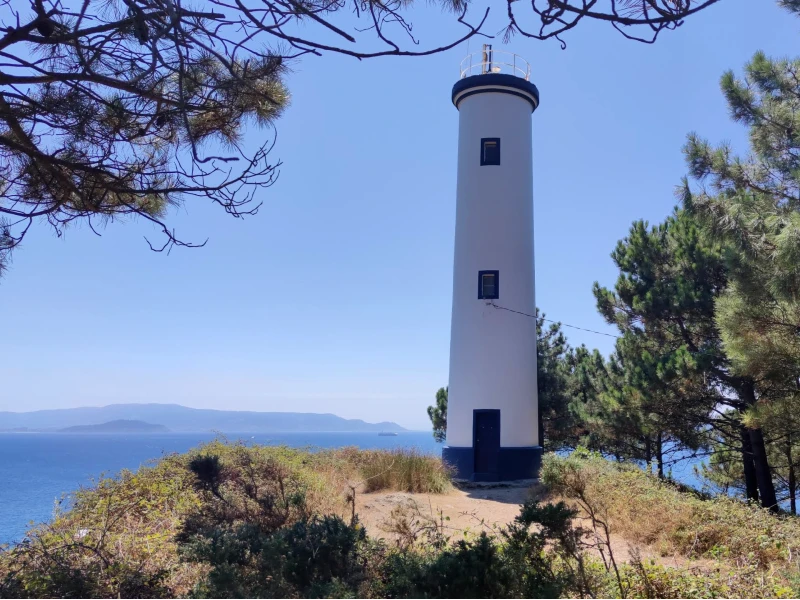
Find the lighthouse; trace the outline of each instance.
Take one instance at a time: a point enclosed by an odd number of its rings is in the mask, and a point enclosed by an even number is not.
[[[539,91],[530,80],[530,64],[517,55],[493,50],[486,44],[481,52],[469,56],[461,62],[460,77],[452,88],[452,101],[459,113],[456,220],[446,442],[442,458],[453,467],[457,478],[474,481],[507,481],[537,477],[542,452],[538,423],[536,320],[513,312],[535,313],[532,166],[532,115],[539,103]]]

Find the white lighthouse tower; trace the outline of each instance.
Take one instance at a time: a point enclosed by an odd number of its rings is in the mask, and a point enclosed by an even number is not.
[[[461,64],[461,77],[452,89],[452,100],[459,112],[457,195],[447,428],[443,459],[455,468],[457,478],[479,481],[498,481],[534,478],[538,473],[542,450],[539,441],[535,319],[495,308],[499,306],[527,313],[535,312],[531,118],[539,103],[539,92],[530,79],[530,65],[523,59],[513,54],[493,50],[487,44],[481,53],[468,56]]]

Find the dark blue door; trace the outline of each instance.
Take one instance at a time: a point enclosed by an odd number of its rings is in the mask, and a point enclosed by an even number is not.
[[[497,480],[500,444],[500,410],[481,409],[474,411],[473,434],[474,462],[475,480]]]

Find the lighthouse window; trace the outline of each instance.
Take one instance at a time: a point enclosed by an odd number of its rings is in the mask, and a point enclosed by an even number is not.
[[[492,165],[500,165],[500,138],[481,138],[481,166]]]
[[[499,299],[499,271],[495,270],[491,271],[479,271],[479,290],[478,299]]]

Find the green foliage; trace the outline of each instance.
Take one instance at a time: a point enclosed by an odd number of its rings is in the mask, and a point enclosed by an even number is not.
[[[712,242],[690,215],[677,210],[662,223],[651,227],[644,221],[633,222],[627,237],[620,241],[611,256],[620,272],[613,290],[593,284],[598,309],[608,322],[617,326],[622,334],[604,369],[597,369],[602,384],[597,393],[576,405],[589,433],[584,440],[585,445],[618,457],[655,463],[662,477],[670,456],[688,449],[696,450],[707,443],[703,436],[715,406],[722,405],[736,395],[730,393],[731,384],[714,319],[714,300],[727,281],[720,247]]]
[[[339,516],[316,516],[270,532],[264,531],[245,523],[229,529],[226,522],[189,539],[181,550],[183,559],[210,566],[207,574],[196,586],[193,596],[205,598],[246,597],[304,597],[308,598],[353,597],[354,591],[365,577],[364,554],[366,545],[366,531],[356,525],[348,525]]]
[[[514,583],[513,574],[503,560],[498,547],[486,533],[482,533],[477,540],[471,541],[459,540],[453,549],[447,549],[430,562],[421,566],[411,579],[412,587],[401,594],[405,597],[427,597],[452,598],[471,596],[489,598],[511,597],[510,588]]]
[[[720,84],[733,120],[748,128],[750,150],[746,157],[737,156],[729,144],[713,145],[694,133],[689,136],[683,151],[692,176],[701,186],[694,191],[687,180],[682,188],[684,206],[723,247],[729,283],[715,300],[715,320],[732,373],[758,381],[758,401],[740,409],[742,421],[752,428],[764,429],[766,442],[763,459],[772,464],[775,483],[790,499],[792,512],[796,511],[797,429],[787,417],[797,412],[798,378],[800,368],[800,181],[800,82],[797,77],[800,59],[772,59],[758,51],[745,67],[742,78],[729,71],[722,76]],[[785,0],[780,4],[796,14],[800,5],[794,0]],[[722,475],[718,468],[711,474]]]
[[[421,551],[410,550],[391,553],[386,557],[381,578],[384,584],[378,595],[389,597],[439,598],[548,598],[557,597],[566,592],[583,590],[579,564],[584,560],[578,545],[580,532],[572,527],[571,523],[575,513],[562,504],[543,506],[534,501],[528,501],[522,506],[520,515],[510,524],[493,535],[482,532],[475,538],[457,540],[454,544]]]
[[[188,591],[187,581],[197,576],[194,568],[176,561],[177,548],[173,536],[183,516],[195,509],[199,501],[193,490],[190,473],[186,470],[184,457],[168,456],[152,467],[145,467],[134,473],[123,471],[117,479],[101,479],[93,488],[83,489],[76,493],[70,511],[58,512],[51,523],[37,527],[29,533],[26,541],[0,555],[0,596],[27,597],[170,597]]]
[[[664,425],[675,426],[675,408],[664,403],[670,399],[680,402],[686,411],[695,408],[686,401],[700,399],[696,415],[706,414],[720,395],[714,397],[712,377],[720,384],[726,373],[726,363],[714,321],[714,300],[726,284],[727,274],[720,247],[712,242],[693,219],[683,211],[677,210],[664,223],[651,227],[642,220],[632,225],[628,236],[619,242],[611,257],[621,272],[613,290],[593,285],[598,309],[608,322],[618,326],[623,335],[617,345],[617,356],[624,370],[627,384],[645,399],[654,393],[661,393],[663,397],[651,403],[654,409],[662,409],[657,416],[666,421]],[[690,436],[692,429],[672,432],[679,438]]]
[[[284,570],[288,581],[298,588],[312,590],[336,581],[352,583],[363,578],[364,562],[357,562],[357,551],[366,538],[365,530],[355,524],[347,525],[341,518],[334,516],[325,516],[298,523],[281,536],[278,553],[285,558]]]
[[[355,521],[348,526],[338,515],[316,516],[308,491],[314,482],[303,469],[268,453],[252,452],[250,448],[235,446],[223,456],[205,453],[190,459],[189,466],[196,478],[194,483],[201,499],[198,509],[187,515],[177,538],[181,557],[184,561],[206,568],[206,574],[194,587],[193,596],[209,598],[234,597],[325,597],[342,591],[347,598],[363,576],[363,565],[357,561],[358,546],[365,542],[365,534]]]
[[[778,4],[782,7],[789,11],[800,15],[800,0],[779,0]]]
[[[545,315],[537,310],[536,314],[537,340],[537,379],[540,428],[540,442],[547,451],[554,451],[573,445],[577,438],[576,423],[573,413],[570,408],[570,387],[572,370],[574,365],[574,351],[569,346],[559,323],[545,324]]]
[[[360,469],[360,473],[364,480],[364,491],[369,492],[390,489],[407,492],[424,493],[443,493],[451,489],[450,476],[449,471],[440,459],[414,450],[396,449],[388,451],[372,452],[366,451],[362,454],[366,459]]]
[[[576,365],[573,378],[576,390],[571,400],[570,406],[583,428],[584,434],[580,441],[581,445],[608,453],[620,459],[648,459],[645,452],[643,416],[636,403],[635,392],[625,385],[623,365],[619,356],[613,355],[607,362],[596,350],[590,354],[584,347],[575,352]]]
[[[343,530],[335,515],[349,514],[346,483],[357,485],[378,468],[401,466],[402,475],[384,477],[372,483],[374,489],[414,489],[431,493],[448,488],[445,470],[440,460],[411,451],[361,451],[352,448],[315,452],[283,447],[247,446],[216,441],[187,454],[166,457],[153,466],[99,481],[95,486],[75,493],[70,510],[58,513],[53,521],[32,530],[27,541],[0,554],[0,597],[179,597],[190,593],[220,595],[225,577],[231,586],[227,596],[237,596],[235,585],[247,573],[232,572],[243,561],[255,570],[259,565],[247,562],[253,551],[276,552],[290,543],[296,552],[336,539],[335,553],[341,556],[348,535],[359,545],[364,534],[355,524],[352,532]],[[286,566],[282,584],[316,590],[341,579],[342,568],[330,564],[305,582],[293,578],[304,556],[281,553]],[[327,577],[332,581],[318,583]]]
[[[764,431],[754,420],[746,425],[745,414],[775,391],[763,381],[737,371],[726,353],[716,318],[717,301],[728,285],[730,271],[726,258],[727,246],[711,235],[691,211],[677,209],[664,223],[649,228],[645,222],[635,222],[627,238],[620,242],[612,256],[621,272],[613,291],[594,284],[598,307],[609,323],[616,323],[623,335],[618,341],[612,363],[617,382],[604,400],[613,408],[622,408],[624,431],[631,428],[633,447],[640,446],[645,455],[632,455],[649,461],[652,448],[662,473],[665,439],[673,451],[683,448],[696,449],[713,443],[715,431],[734,442],[740,451],[748,498],[760,500],[764,506],[776,509],[777,501]]]
[[[763,569],[777,568],[785,570],[786,577],[800,575],[794,560],[800,550],[800,521],[792,517],[775,515],[764,509],[725,496],[711,497],[682,489],[674,484],[658,479],[635,467],[611,462],[586,452],[577,452],[568,457],[545,456],[540,478],[554,494],[578,503],[585,514],[590,511],[607,520],[612,533],[621,535],[631,543],[656,546],[664,555],[676,554],[691,558],[725,558],[739,565]]]
[[[797,334],[800,318],[800,160],[800,83],[797,78],[800,60],[773,60],[758,51],[746,66],[744,79],[737,79],[731,70],[722,76],[721,86],[734,120],[748,127],[751,152],[746,158],[736,157],[728,143],[715,147],[695,134],[690,135],[685,148],[686,159],[693,177],[703,183],[709,183],[713,194],[705,190],[694,193],[685,185],[684,201],[728,247],[727,259],[733,281],[717,304],[717,321],[722,331],[726,349],[739,372],[794,385],[800,362],[800,345]],[[796,12],[797,2],[783,2],[786,7]]]
[[[221,474],[220,457],[217,455],[200,455],[192,458],[189,462],[189,468],[196,476],[199,487],[211,491],[218,489]]]
[[[544,504],[529,499],[511,524],[476,535],[449,537],[436,525],[414,543],[390,546],[370,538],[355,514],[341,515],[330,509],[337,480],[329,473],[339,465],[348,465],[353,474],[374,459],[351,449],[312,454],[288,448],[250,447],[213,442],[187,455],[166,457],[156,465],[101,482],[79,494],[73,508],[32,533],[30,542],[0,554],[0,597],[266,597],[351,598],[406,597],[433,598],[472,597],[501,598],[600,597],[792,597],[798,590],[798,573],[793,558],[800,549],[800,523],[730,499],[705,499],[688,494],[637,469],[612,463],[583,450],[563,459],[548,453],[541,473],[544,481],[567,501]],[[652,543],[667,553],[713,561],[714,567],[667,568],[635,557],[629,564],[613,559],[613,554],[592,552],[603,523],[633,543]],[[594,531],[575,526],[578,518],[593,525]]]
[[[709,448],[711,453],[707,461],[695,468],[696,473],[704,479],[710,486],[721,494],[727,495],[733,492],[744,493],[744,478],[742,462],[740,456],[740,452],[736,450],[736,443],[724,432],[719,432],[711,442]]]
[[[627,598],[796,598],[798,588],[793,582],[789,582],[778,574],[765,573],[752,567],[739,568],[717,563],[713,569],[694,567],[667,567],[656,563],[652,559],[647,561],[638,558],[622,566],[620,570],[622,583]],[[597,597],[612,597],[618,594],[617,582],[607,578],[598,582]]]
[[[427,413],[431,421],[433,428],[433,437],[438,442],[442,442],[446,440],[447,418],[448,388],[440,388],[436,393],[435,400],[435,404],[427,408]]]

